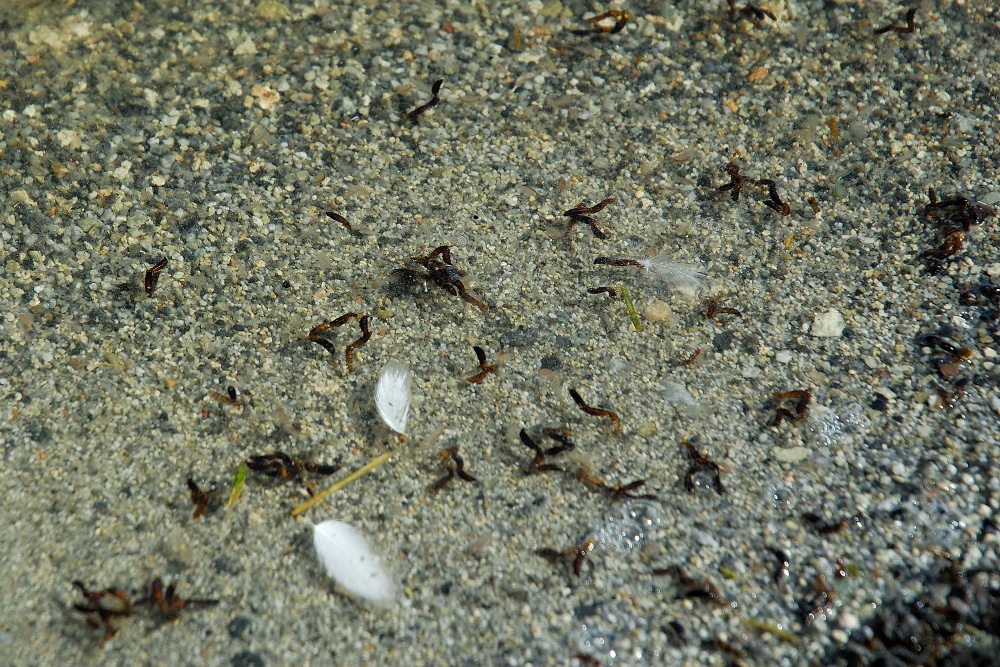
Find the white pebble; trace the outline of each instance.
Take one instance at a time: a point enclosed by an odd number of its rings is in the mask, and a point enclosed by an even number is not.
[[[831,309],[825,312],[815,314],[811,330],[811,335],[815,337],[833,338],[840,337],[846,325],[844,318],[836,309]]]
[[[838,623],[842,629],[848,632],[852,632],[858,628],[860,624],[857,616],[849,612],[844,612],[839,616]]]

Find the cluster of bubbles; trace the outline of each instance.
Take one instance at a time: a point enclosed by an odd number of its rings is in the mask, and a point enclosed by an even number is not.
[[[815,443],[828,447],[835,445],[844,445],[860,437],[868,426],[864,420],[861,406],[857,405],[846,406],[838,412],[827,406],[816,404],[811,407],[806,424],[806,428]]]
[[[635,585],[631,591],[627,582],[606,580],[602,586],[601,603],[578,613],[577,645],[579,652],[600,660],[603,665],[643,663],[661,651],[660,646],[646,647],[634,644],[637,636],[645,636],[647,620],[633,600],[650,594],[649,589]],[[613,552],[626,558],[637,557],[638,551],[648,540],[655,539],[655,531],[664,521],[662,508],[656,501],[638,499],[628,501],[598,521],[591,532],[595,551]]]
[[[649,538],[656,526],[662,523],[662,509],[657,501],[637,499],[624,503],[618,510],[604,517],[591,532],[596,548],[608,548],[620,553],[638,549],[644,540]]]

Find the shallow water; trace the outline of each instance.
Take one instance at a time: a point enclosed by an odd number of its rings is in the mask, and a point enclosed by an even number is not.
[[[986,2],[919,4],[914,33],[873,34],[878,26],[905,24],[905,8],[881,2],[783,2],[764,4],[777,19],[733,16],[725,2],[633,3],[622,31],[578,36],[593,8],[585,3],[67,2],[0,3],[0,253],[3,259],[0,385],[6,604],[0,634],[11,664],[592,664],[850,664],[837,653],[853,641],[881,651],[863,632],[873,609],[896,609],[950,578],[941,551],[966,570],[997,571],[997,291],[1000,269],[994,216],[963,225],[970,203],[997,204],[997,12]],[[295,504],[389,448],[400,448],[395,459],[307,512],[310,520],[342,519],[366,533],[399,578],[402,597],[392,608],[367,607],[335,591],[311,551],[308,528],[289,515]],[[177,584],[177,595],[220,600],[167,622],[150,604],[138,604],[107,642],[72,607],[83,600],[73,581],[143,599],[156,576]],[[405,360],[415,373],[406,445],[381,426],[371,398],[377,374],[389,359]],[[222,508],[241,460],[278,450],[345,466],[330,478],[309,473],[286,483],[251,474],[234,508]],[[659,255],[706,271],[700,289],[678,292],[634,266],[594,265],[595,257],[643,260]],[[458,286],[393,273],[447,243],[462,284],[488,311],[457,298]],[[559,470],[533,474],[520,429],[548,448],[542,427],[569,427],[576,449],[550,460]],[[325,331],[332,353],[307,338],[311,328],[349,312],[372,315],[372,339],[356,350],[352,374],[341,351],[361,334],[355,322]],[[702,478],[690,494],[685,440],[720,468],[723,495]],[[675,565],[718,588],[728,604],[717,604],[652,571]],[[456,445],[475,480],[428,489],[444,472],[437,451]],[[994,651],[996,630],[967,623],[953,640]],[[568,389],[620,416],[622,427],[577,409]],[[638,479],[658,500],[623,503],[613,490]],[[194,520],[187,478],[211,495],[207,516]],[[803,414],[774,394],[805,389],[813,396]],[[610,198],[592,224],[563,214]],[[499,370],[477,383],[476,344]],[[577,576],[572,551],[592,538],[594,546]],[[956,204],[928,214],[929,189]],[[410,120],[441,78],[440,101]],[[619,295],[621,284],[632,294],[640,332]],[[789,556],[788,576],[775,577],[776,550]],[[569,550],[565,563],[539,557],[538,549]],[[811,511],[833,527],[825,532],[801,517]],[[977,595],[995,597],[998,581],[987,577]],[[146,270],[167,259],[152,289]]]

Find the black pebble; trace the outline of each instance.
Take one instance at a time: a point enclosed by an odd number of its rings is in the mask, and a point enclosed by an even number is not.
[[[561,367],[561,362],[559,358],[553,355],[554,356],[547,356],[541,359],[540,364],[541,369],[556,371]]]
[[[231,638],[236,639],[245,639],[249,636],[251,624],[250,618],[241,616],[232,619],[227,625],[227,630]]]
[[[248,651],[247,651],[236,654],[231,660],[232,667],[265,667],[266,664],[264,660],[259,654]]]
[[[869,406],[873,409],[882,412],[886,411],[888,406],[886,398],[882,395],[878,395],[872,402]]]

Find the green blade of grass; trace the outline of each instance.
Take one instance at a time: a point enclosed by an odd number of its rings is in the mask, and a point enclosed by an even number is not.
[[[745,625],[770,634],[777,638],[792,644],[798,643],[799,639],[796,635],[792,633],[780,628],[776,625],[755,619],[747,618],[741,618],[740,621]]]
[[[247,463],[242,461],[236,472],[228,501],[226,507],[227,511],[233,508],[242,494],[247,473]]]

